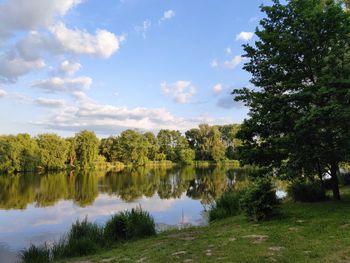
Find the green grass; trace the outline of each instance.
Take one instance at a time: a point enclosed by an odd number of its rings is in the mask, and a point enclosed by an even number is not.
[[[286,202],[281,205],[281,216],[272,220],[259,223],[249,222],[242,216],[232,217],[217,221],[206,227],[191,228],[183,230],[166,232],[150,238],[120,244],[116,247],[88,257],[74,259],[68,262],[163,262],[167,263],[174,262],[279,262],[350,262],[350,188],[342,189],[343,201],[339,202],[330,201],[318,203],[300,203]]]

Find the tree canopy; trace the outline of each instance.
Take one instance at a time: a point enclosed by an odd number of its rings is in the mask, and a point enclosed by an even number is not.
[[[252,74],[251,82],[255,87],[251,89],[247,88],[237,89],[233,91],[236,101],[242,101],[250,108],[249,117],[244,122],[238,136],[243,142],[240,152],[240,159],[245,163],[249,163],[271,168],[280,175],[289,176],[311,176],[318,174],[321,178],[326,172],[330,173],[333,184],[333,194],[335,199],[340,199],[337,177],[338,164],[343,161],[349,161],[350,146],[350,16],[341,1],[329,0],[325,1],[313,0],[291,0],[282,5],[279,0],[274,0],[272,6],[262,6],[261,9],[266,15],[255,32],[258,38],[254,46],[244,45],[245,55],[249,60],[243,68]]]

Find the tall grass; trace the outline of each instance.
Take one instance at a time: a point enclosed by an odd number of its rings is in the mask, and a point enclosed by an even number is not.
[[[106,222],[104,232],[106,239],[111,242],[115,242],[132,239],[143,238],[141,237],[151,236],[156,234],[154,220],[148,212],[144,211],[140,208],[136,208],[129,211],[122,212],[118,214],[112,216],[110,220]]]
[[[46,263],[53,260],[86,255],[95,253],[100,250],[121,241],[140,238],[157,234],[156,233],[154,220],[148,212],[144,211],[140,208],[115,214],[106,222],[105,226],[100,226],[94,223],[89,222],[86,217],[83,221],[77,220],[71,227],[67,234],[62,237],[58,242],[53,243],[50,247],[46,245],[40,246],[31,245],[28,249],[24,250],[20,254],[21,261],[25,263]]]
[[[44,245],[40,246],[31,245],[29,248],[20,252],[20,257],[22,262],[29,263],[45,263],[50,261],[50,250],[46,243]]]
[[[239,204],[241,192],[237,191],[228,191],[230,192],[226,192],[217,200],[216,201],[215,205],[213,205],[209,211],[209,221],[213,221],[219,219],[220,219],[239,214],[240,210],[240,206]]]

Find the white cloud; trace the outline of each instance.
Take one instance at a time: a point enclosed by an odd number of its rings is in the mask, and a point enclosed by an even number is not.
[[[224,89],[223,88],[221,83],[219,83],[213,86],[213,92],[217,94],[222,93],[220,92]]]
[[[218,61],[216,59],[212,60],[212,62],[210,64],[211,67],[213,68],[217,68],[219,65]]]
[[[174,17],[175,17],[175,12],[172,10],[168,10],[164,12],[163,15],[162,20],[170,19]]]
[[[225,60],[223,65],[225,68],[232,69],[236,67],[240,64],[245,60],[242,56],[236,55],[238,56],[234,56],[231,60],[226,61]]]
[[[31,87],[38,88],[51,93],[56,92],[66,92],[70,93],[83,90],[89,89],[92,83],[92,79],[90,77],[82,76],[83,77],[71,78],[66,78],[54,77],[50,79],[38,81],[38,82],[32,84]]]
[[[94,130],[98,133],[109,134],[114,134],[122,131],[126,129],[135,129],[156,131],[160,129],[165,129],[180,130],[184,131],[197,126],[202,123],[217,124],[226,124],[232,122],[232,120],[224,120],[215,118],[211,118],[207,116],[201,116],[186,119],[181,117],[177,117],[172,114],[165,108],[147,108],[143,107],[131,108],[100,104],[90,101],[83,101],[77,106],[64,105],[66,106],[55,110],[55,114],[42,121],[33,122],[33,124],[39,125],[50,129],[59,130],[78,131],[84,129]]]
[[[12,0],[10,1],[4,1],[0,2],[0,15],[1,19],[0,28],[0,39],[5,39],[12,36],[13,33],[17,31],[28,31],[43,27],[49,26],[55,17],[61,16],[65,15],[68,10],[82,2],[81,0],[29,0]]]
[[[0,98],[3,97],[5,97],[7,94],[8,93],[4,90],[0,89]]]
[[[59,72],[70,75],[71,76],[75,74],[81,67],[81,64],[76,62],[73,62],[66,60],[62,62],[59,69]]]
[[[187,122],[181,118],[177,118],[164,108],[158,108],[152,109],[140,107],[131,109],[124,107],[118,107],[110,105],[104,105],[91,102],[84,102],[77,106],[65,107],[55,115],[44,121],[36,124],[38,124],[51,128],[62,130],[73,130],[90,129],[100,131],[107,133],[116,133],[114,132],[130,128],[136,128],[144,130],[156,130],[162,128],[172,129],[185,128],[189,126]]]
[[[40,98],[39,98],[33,100],[34,103],[40,106],[46,107],[53,108],[61,107],[65,105],[64,101],[59,99]]]
[[[17,81],[18,77],[19,77],[26,74],[35,69],[39,69],[44,67],[45,65],[44,61],[41,59],[37,59],[32,61],[28,61],[26,60],[14,53],[8,53],[0,57],[0,82],[8,82],[12,83]]]
[[[161,83],[161,89],[163,93],[164,94],[173,98],[174,101],[180,103],[184,104],[185,103],[189,103],[189,102],[192,97],[196,92],[196,89],[190,81],[186,81],[180,80],[174,83],[170,84],[168,84],[165,82]]]
[[[135,28],[136,32],[142,34],[143,38],[146,38],[146,34],[150,27],[151,27],[152,23],[150,20],[147,20],[143,21],[143,22],[141,26],[136,26]]]
[[[232,49],[229,47],[228,46],[225,50],[225,52],[227,55],[231,55],[232,53]]]
[[[32,31],[23,38],[19,40],[14,48],[18,51],[19,55],[24,59],[30,61],[39,59],[44,52],[52,54],[62,54],[64,51],[62,47],[59,42],[53,39],[52,35],[42,32],[40,33],[36,31]]]
[[[111,32],[104,30],[97,29],[95,36],[85,31],[82,31],[78,29],[68,29],[64,24],[60,22],[50,27],[50,32],[54,35],[56,39],[62,46],[64,50],[78,54],[83,54],[105,58],[109,58],[112,55],[119,50],[121,42],[125,41],[125,36],[117,36]]]
[[[245,32],[243,31],[236,35],[236,41],[240,40],[244,41],[248,41],[252,39],[254,35],[254,33],[252,32]]]

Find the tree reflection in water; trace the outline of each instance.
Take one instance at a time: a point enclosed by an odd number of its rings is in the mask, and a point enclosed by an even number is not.
[[[235,169],[223,166],[219,166],[204,168],[195,168],[191,166],[184,167],[164,168],[152,168],[142,167],[126,169],[118,172],[84,171],[66,173],[32,174],[0,175],[0,209],[25,209],[28,204],[34,204],[39,207],[51,206],[61,200],[73,200],[78,206],[82,207],[91,205],[100,193],[106,193],[128,202],[134,201],[142,197],[150,197],[157,195],[162,199],[173,199],[179,198],[184,194],[193,199],[200,200],[204,206],[209,204],[221,195],[225,190],[245,184],[247,171],[246,169]]]

